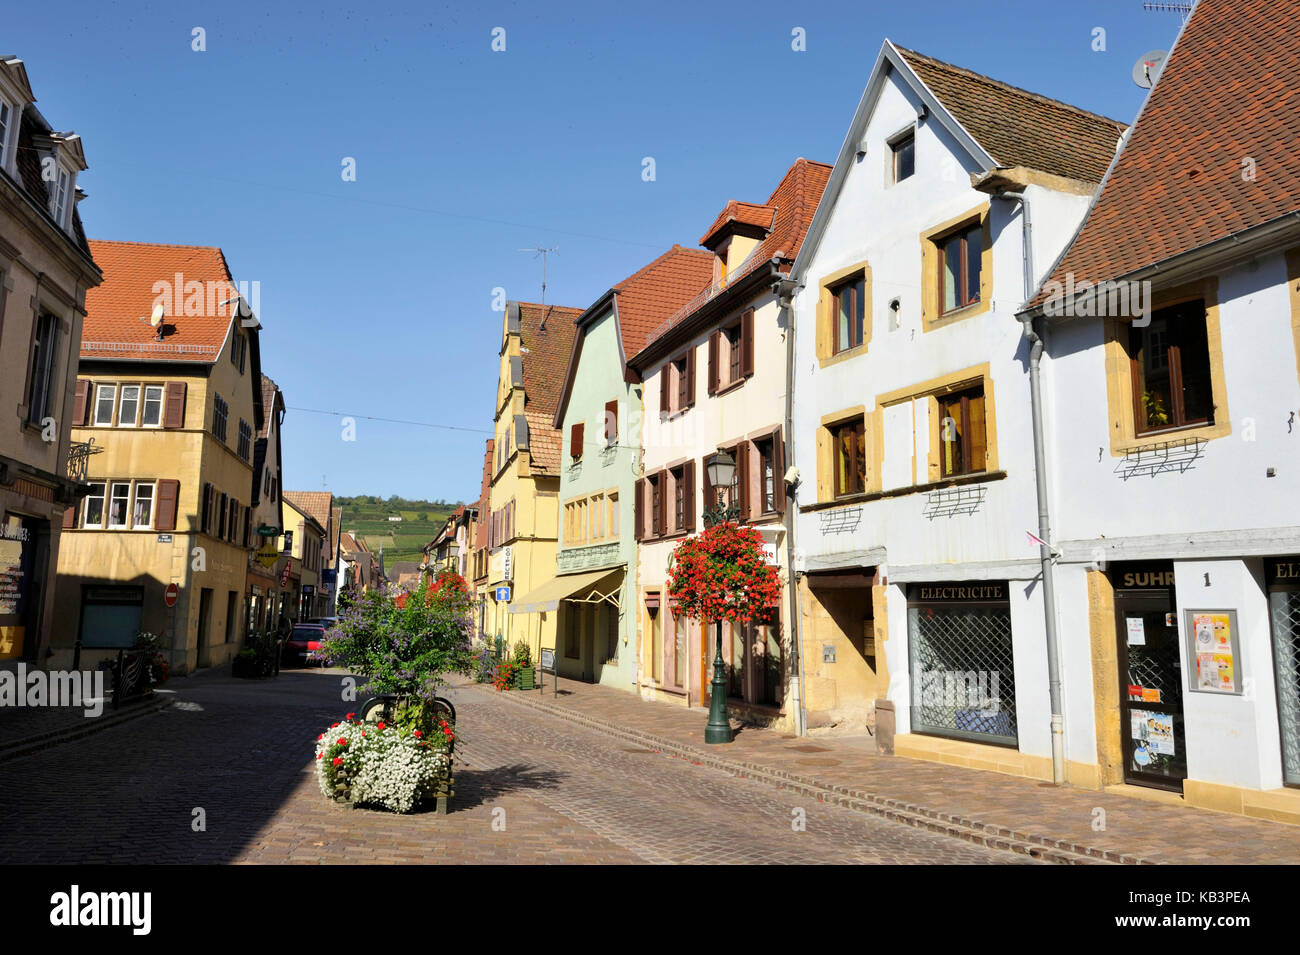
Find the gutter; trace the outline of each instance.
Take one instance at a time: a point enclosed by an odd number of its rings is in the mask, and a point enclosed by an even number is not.
[[[1051,524],[1043,418],[1040,362],[1045,343],[1035,327],[1033,318],[1022,312],[1018,316],[1023,326],[1023,335],[1030,345],[1030,383],[1034,464],[1038,513],[1038,535],[1043,589],[1043,602],[1051,715],[1051,746],[1054,784],[1058,786],[1065,784],[1065,763],[1062,698],[1057,626],[1057,606],[1054,581],[1055,552],[1051,546]],[[1000,191],[993,197],[1020,203],[1022,223],[1022,252],[1025,303],[1033,297],[1035,288],[1032,247],[1032,223],[1028,198],[1024,192]]]

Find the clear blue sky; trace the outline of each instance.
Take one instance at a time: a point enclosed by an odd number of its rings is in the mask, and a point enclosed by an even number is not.
[[[81,212],[91,238],[221,246],[238,281],[260,281],[264,369],[281,385],[290,408],[284,433],[286,487],[356,493],[465,500],[478,496],[483,442],[490,432],[501,318],[490,306],[494,286],[521,300],[538,300],[542,263],[517,248],[559,246],[549,268],[548,302],[582,307],[676,241],[692,247],[729,197],[761,202],[796,156],[833,162],[883,38],[1117,119],[1132,120],[1143,99],[1129,72],[1141,53],[1173,43],[1180,14],[1145,12],[1140,0],[1073,3],[1037,0],[784,3],[412,3],[362,4],[75,0],[57,7],[12,3],[4,14],[0,51],[23,57],[41,109],[54,127],[81,133],[89,163]],[[318,409],[459,426],[451,431],[357,419],[357,441],[345,444],[338,418],[293,409]],[[206,52],[191,51],[192,28],[206,29]],[[342,158],[356,158],[357,181],[342,181]],[[494,27],[506,29],[506,52],[490,50]],[[1106,53],[1092,51],[1094,27],[1106,28]],[[791,50],[793,28],[806,30],[806,52]],[[656,160],[657,181],[641,180],[645,156]]]

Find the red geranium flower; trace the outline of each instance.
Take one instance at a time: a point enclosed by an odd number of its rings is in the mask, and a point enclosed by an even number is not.
[[[377,729],[381,731],[385,729],[386,725],[384,722],[379,722],[377,725]]]
[[[422,732],[418,729],[413,731],[414,737],[418,738],[422,738]]]
[[[355,713],[351,713],[346,714],[346,719],[350,721],[355,715]]]
[[[340,737],[337,741],[337,745],[348,745],[348,740],[344,737]]]
[[[332,761],[333,765],[336,766],[340,765],[343,761],[341,757],[335,757]]]

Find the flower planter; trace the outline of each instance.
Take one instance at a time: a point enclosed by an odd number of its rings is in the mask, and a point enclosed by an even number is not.
[[[521,667],[515,672],[513,680],[513,688],[519,690],[530,690],[534,688],[534,668],[530,667]]]

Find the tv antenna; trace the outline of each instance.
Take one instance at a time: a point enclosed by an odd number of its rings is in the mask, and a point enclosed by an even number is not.
[[[1188,0],[1188,2],[1165,2],[1165,0],[1144,0],[1143,6],[1144,10],[1153,11],[1181,12],[1185,20],[1192,11],[1195,5],[1195,0]]]
[[[543,316],[540,327],[544,328],[546,319],[545,298],[547,284],[546,280],[547,276],[547,257],[549,254],[558,253],[558,247],[547,248],[540,247],[528,248],[518,249],[519,252],[534,252],[534,261],[539,255],[542,259],[543,263],[543,274],[541,288],[541,303],[543,307]]]

